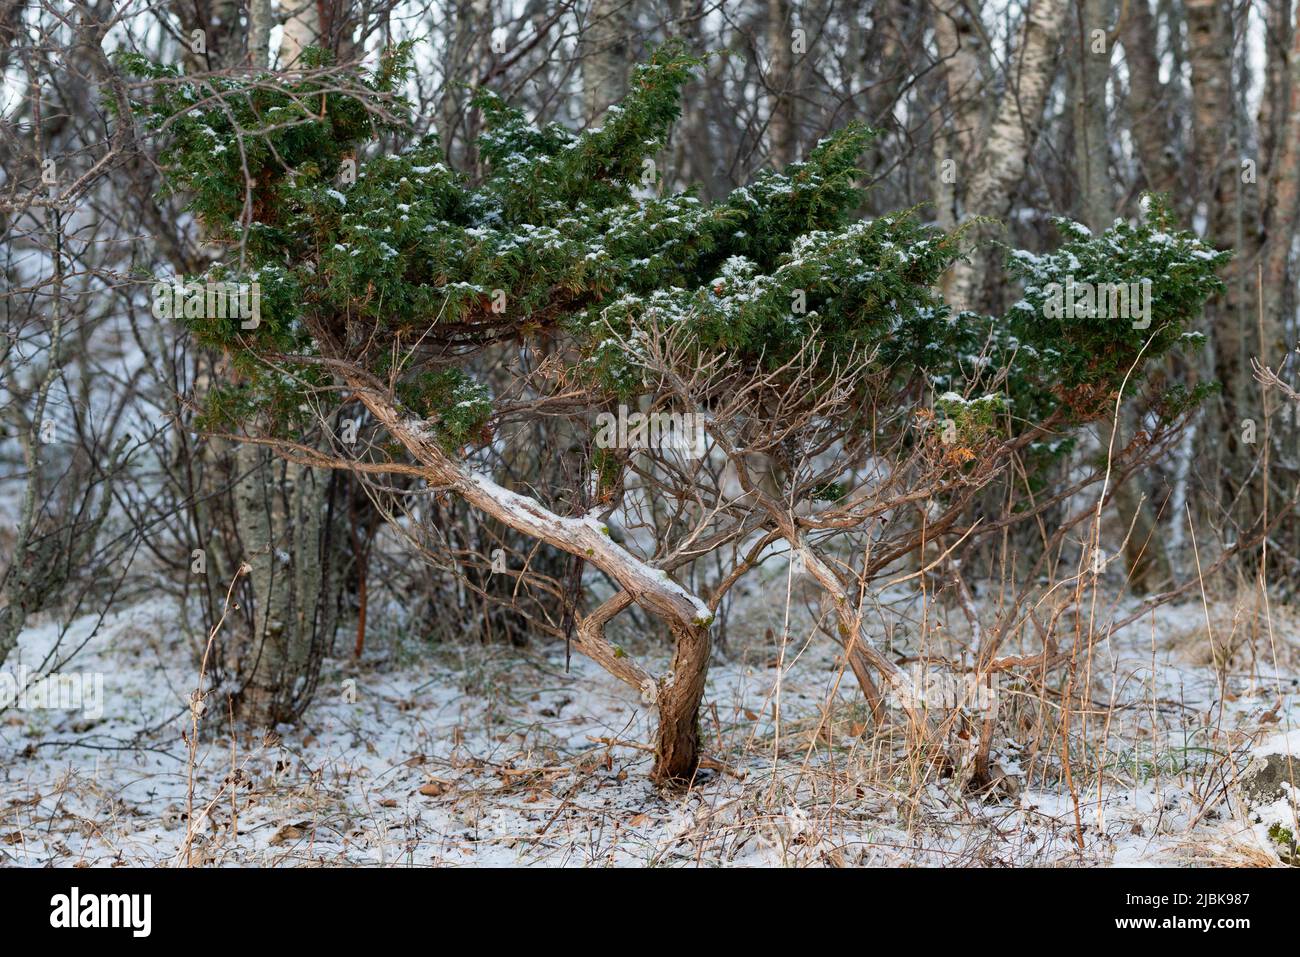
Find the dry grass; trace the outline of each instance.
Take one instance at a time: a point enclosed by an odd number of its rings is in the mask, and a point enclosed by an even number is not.
[[[647,782],[651,715],[622,685],[579,658],[566,675],[561,649],[423,644],[376,629],[368,661],[332,664],[304,724],[279,736],[231,741],[217,730],[206,734],[194,756],[194,824],[186,822],[187,750],[172,724],[120,748],[17,749],[3,772],[6,803],[0,806],[0,855],[17,864],[177,864],[192,833],[195,865],[261,864],[270,866],[531,864],[545,866],[1103,866],[1114,862],[1275,867],[1278,863],[1231,794],[1231,781],[1258,737],[1300,719],[1293,687],[1258,680],[1252,669],[1184,661],[1184,650],[1244,627],[1236,604],[1210,603],[1208,630],[1198,606],[1171,609],[1096,644],[1071,681],[1068,668],[1003,679],[992,731],[994,782],[979,788],[972,774],[977,745],[988,729],[971,709],[923,708],[932,733],[925,747],[916,747],[902,711],[891,710],[885,727],[874,725],[836,647],[819,632],[820,604],[772,602],[770,587],[736,609],[728,624],[729,648],[715,660],[701,725],[710,761],[688,793],[658,793]],[[895,655],[961,646],[960,627],[943,609],[899,608]],[[164,685],[148,673],[167,654],[156,629],[133,627],[119,627],[109,667],[144,672],[143,684]],[[1296,661],[1294,610],[1273,607],[1280,663]],[[617,639],[633,653],[662,668],[664,649],[628,624]],[[46,742],[68,730],[8,725],[4,744]],[[337,689],[346,677],[357,681],[358,703],[343,702]]]
[[[1232,671],[1295,671],[1300,664],[1300,645],[1293,638],[1300,634],[1300,609],[1287,605],[1272,605],[1266,612],[1255,590],[1239,589],[1236,593],[1209,606],[1209,628],[1203,620],[1190,620],[1169,629],[1161,636],[1161,648],[1170,651],[1178,661],[1194,666],[1217,668],[1224,667]],[[1275,643],[1270,641],[1268,616],[1272,616],[1273,633],[1286,637]]]

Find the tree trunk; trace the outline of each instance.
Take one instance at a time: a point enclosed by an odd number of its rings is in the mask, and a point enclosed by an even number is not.
[[[798,136],[796,101],[794,94],[795,70],[790,0],[768,0],[767,40],[769,61],[767,84],[771,103],[768,127],[771,159],[774,166],[781,168],[797,160]]]
[[[987,52],[977,22],[979,5],[963,3],[958,0],[939,0],[933,6],[933,23],[937,50],[943,73],[950,114],[935,136],[935,174],[933,178],[937,225],[946,232],[955,228],[959,220],[959,203],[972,171],[970,165],[977,156],[982,133],[982,91]],[[944,298],[953,301],[958,271],[950,268],[941,279]]]
[[[1111,47],[1108,32],[1110,0],[1079,0],[1080,30],[1076,40],[1078,53],[1078,96],[1074,107],[1075,163],[1080,186],[1082,220],[1095,234],[1103,231],[1112,223],[1115,213],[1108,170],[1109,160],[1106,96],[1111,60]],[[1146,594],[1154,584],[1169,580],[1169,564],[1161,536],[1156,533],[1156,523],[1148,489],[1142,489],[1139,475],[1117,487],[1114,503],[1120,519],[1120,534],[1125,534],[1124,557],[1129,585],[1138,594]],[[1136,428],[1126,407],[1116,424],[1115,448],[1124,448]]]
[[[937,0],[932,8],[936,47],[943,66],[950,116],[946,124],[958,151],[954,156],[964,164],[977,155],[982,127],[983,80],[987,53],[977,21],[981,5],[960,0]]]
[[[659,683],[657,693],[659,720],[652,777],[657,783],[673,786],[689,783],[698,768],[700,748],[699,711],[704,691],[711,649],[708,625],[674,626],[676,645],[669,673]]]
[[[1186,0],[1186,17],[1191,80],[1196,182],[1193,196],[1206,213],[1206,239],[1216,248],[1236,252],[1223,271],[1225,293],[1208,312],[1214,376],[1225,388],[1213,407],[1213,422],[1202,434],[1203,459],[1218,477],[1221,501],[1237,503],[1232,518],[1247,527],[1259,516],[1263,501],[1255,488],[1247,487],[1258,453],[1258,446],[1241,441],[1243,419],[1263,420],[1250,365],[1251,354],[1262,351],[1252,299],[1258,232],[1251,224],[1257,222],[1256,207],[1250,207],[1258,187],[1243,185],[1237,129],[1240,110],[1234,94],[1232,53],[1234,47],[1233,22],[1226,0]]]
[[[620,100],[625,93],[631,54],[630,45],[629,0],[594,0],[590,9],[586,26],[582,33],[582,87],[584,115],[590,123],[597,123],[611,104]]]
[[[279,53],[279,65],[281,69],[302,68],[298,61],[306,47],[322,45],[322,24],[319,4],[321,0],[287,0],[285,7],[287,13],[284,24]]]
[[[250,567],[245,593],[251,615],[251,634],[232,648],[239,687],[235,699],[238,717],[256,725],[269,727],[296,719],[310,702],[319,677],[321,662],[332,644],[337,623],[342,574],[338,557],[345,543],[340,530],[342,511],[329,495],[334,476],[272,458],[261,446],[241,445],[235,455],[241,475],[235,494],[236,516],[244,560]]]
[[[1110,0],[1079,0],[1081,30],[1077,38],[1078,54],[1078,95],[1074,108],[1075,160],[1082,202],[1082,221],[1095,233],[1103,231],[1111,222],[1114,216],[1109,175],[1106,96],[1112,49],[1107,35]]]
[[[271,0],[249,0],[248,15],[248,53],[250,65],[255,69],[268,69],[270,65],[270,33],[274,23],[271,7]]]
[[[1029,10],[1015,61],[1007,78],[1007,84],[984,142],[967,195],[964,219],[978,216],[1007,217],[1017,192],[1015,186],[1024,175],[1054,78],[1057,50],[1066,15],[1067,0],[1034,0]],[[960,261],[952,267],[952,282],[948,285],[949,302],[956,308],[979,308],[979,295],[988,266],[988,257],[973,253],[970,262]]]
[[[1279,362],[1286,351],[1285,332],[1288,317],[1294,313],[1295,297],[1289,264],[1300,219],[1300,12],[1298,12],[1288,68],[1290,80],[1283,85],[1288,93],[1285,113],[1277,121],[1281,146],[1268,178],[1270,186],[1265,225],[1266,242],[1263,252],[1264,340],[1261,344],[1261,361],[1267,364]]]
[[[1126,15],[1121,22],[1121,33],[1128,78],[1128,111],[1131,128],[1147,187],[1155,192],[1170,193],[1176,188],[1177,176],[1168,121],[1170,106],[1165,88],[1160,79],[1156,24],[1146,0],[1128,0]]]

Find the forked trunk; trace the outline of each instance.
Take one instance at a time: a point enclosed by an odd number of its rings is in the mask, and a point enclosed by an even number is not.
[[[652,700],[661,713],[652,778],[663,785],[689,782],[699,764],[698,711],[703,694],[710,653],[709,629],[714,614],[706,603],[668,577],[667,573],[637,557],[612,540],[605,525],[589,517],[566,517],[555,514],[536,500],[497,485],[486,475],[475,473],[466,463],[453,460],[438,444],[425,422],[404,417],[392,399],[358,376],[346,379],[359,399],[426,470],[426,480],[456,493],[473,507],[512,528],[578,557],[606,573],[623,590],[591,614],[578,628],[574,647]],[[658,681],[611,646],[603,637],[604,623],[634,601],[669,624],[677,641],[670,672]]]

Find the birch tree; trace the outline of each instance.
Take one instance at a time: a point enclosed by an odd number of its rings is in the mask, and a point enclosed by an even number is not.
[[[1069,7],[1068,0],[1034,0],[1028,6],[1013,60],[1006,72],[1003,89],[987,128],[981,132],[982,147],[967,159],[961,174],[968,182],[962,200],[962,221],[979,216],[1006,218],[1018,193],[1017,187],[1028,166],[1030,153],[1036,142],[1047,100],[1055,79],[1058,49]],[[956,264],[948,288],[948,300],[957,308],[979,308],[980,286],[990,264],[978,259],[972,263]],[[962,84],[960,75],[955,82]]]

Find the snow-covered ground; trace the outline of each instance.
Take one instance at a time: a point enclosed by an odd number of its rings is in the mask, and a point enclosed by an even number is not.
[[[1296,616],[1274,608],[1274,636],[1250,632],[1232,604],[1200,605],[1171,606],[1095,647],[1088,664],[1093,705],[1073,715],[1069,733],[1071,780],[1061,775],[1063,740],[1018,740],[1014,729],[1053,726],[1032,719],[1061,700],[1006,680],[999,699],[1014,717],[993,758],[1008,778],[990,793],[978,794],[907,755],[901,725],[879,732],[867,728],[860,694],[829,640],[793,630],[781,644],[782,608],[771,609],[772,632],[760,622],[714,661],[701,723],[712,765],[687,794],[658,793],[649,783],[651,715],[633,692],[576,655],[566,674],[563,647],[438,647],[376,633],[363,661],[328,661],[315,702],[299,725],[258,740],[204,732],[192,767],[193,838],[187,849],[187,812],[191,783],[188,698],[195,684],[194,639],[169,601],[156,599],[99,619],[80,618],[62,632],[62,648],[86,644],[64,671],[103,675],[102,713],[26,707],[0,713],[0,862],[19,865],[516,865],[1100,865],[1277,864],[1266,826],[1241,801],[1234,781],[1260,742],[1299,728]],[[62,631],[50,621],[28,629],[6,671],[37,664]],[[956,768],[974,744],[957,728],[949,744]],[[631,641],[635,651],[662,670],[667,655]]]

